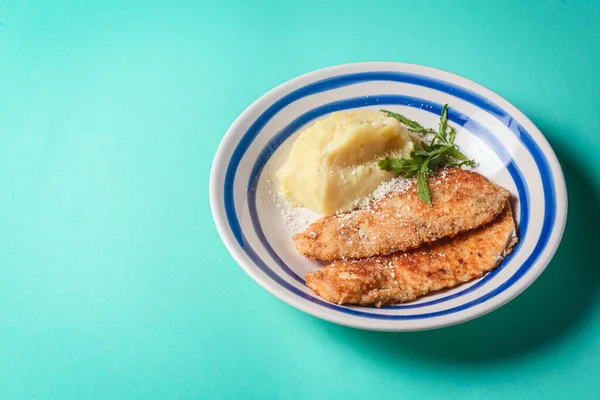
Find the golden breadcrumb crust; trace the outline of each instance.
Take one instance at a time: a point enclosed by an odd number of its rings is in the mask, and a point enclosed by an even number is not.
[[[444,237],[452,237],[461,232],[476,228],[491,221],[499,215],[510,195],[508,191],[491,182],[478,173],[457,168],[448,168],[430,177],[428,185],[432,203],[430,207],[418,197],[416,183],[412,182],[409,189],[404,192],[389,193],[386,197],[372,203],[369,208],[357,210],[349,214],[326,216],[311,224],[305,232],[294,235],[293,239],[299,253],[310,259],[331,260],[350,258],[358,259],[408,250]]]
[[[305,277],[307,286],[327,301],[339,304],[381,305],[412,301],[419,297],[431,292],[446,288],[450,288],[477,278],[494,269],[517,241],[511,205],[505,200],[506,208],[497,219],[485,226],[461,234],[453,238],[446,238],[407,252],[359,260],[337,260],[320,270],[307,273]]]

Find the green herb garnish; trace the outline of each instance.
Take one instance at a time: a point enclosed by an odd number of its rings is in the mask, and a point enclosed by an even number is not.
[[[407,126],[407,127],[411,132],[420,134],[435,133],[435,131],[431,129],[425,128],[417,122],[410,119],[400,114],[396,113],[386,110],[379,110],[384,113],[389,117],[395,118],[402,123]]]
[[[431,205],[429,190],[427,186],[428,175],[440,168],[451,167],[474,166],[475,162],[467,158],[454,143],[456,132],[454,128],[447,125],[447,103],[442,107],[438,131],[425,128],[418,123],[399,114],[384,110],[381,111],[405,124],[411,132],[422,134],[435,134],[429,143],[422,141],[417,149],[413,150],[410,159],[386,158],[377,162],[380,168],[387,171],[392,171],[403,174],[408,178],[417,176],[418,195],[426,204]]]

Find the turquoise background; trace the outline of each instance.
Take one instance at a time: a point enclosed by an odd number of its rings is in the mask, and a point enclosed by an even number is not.
[[[600,267],[597,254],[600,199],[600,1],[196,1],[0,1],[0,392],[2,398],[216,398],[341,398],[457,398],[590,399],[600,397]],[[299,312],[265,292],[238,267],[223,246],[213,225],[207,197],[211,160],[226,129],[246,106],[272,87],[305,72],[341,63],[378,60],[411,62],[441,68],[475,80],[504,96],[533,120],[549,139],[563,166],[569,190],[569,219],[562,245],[546,272],[520,297],[495,312],[462,325],[434,331],[397,334],[366,332],[334,325]]]

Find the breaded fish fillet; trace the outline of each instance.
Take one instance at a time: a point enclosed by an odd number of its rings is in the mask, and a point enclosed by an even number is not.
[[[487,225],[451,238],[446,238],[407,252],[360,260],[338,260],[320,270],[307,273],[305,277],[307,286],[326,300],[338,304],[383,305],[411,301],[430,292],[453,287],[480,277],[494,269],[511,250],[517,240],[511,206],[507,201],[505,210],[497,219]]]
[[[428,184],[432,205],[428,206],[418,197],[416,181],[410,180],[408,190],[397,192],[392,192],[381,199],[373,202],[368,209],[360,209],[342,216],[334,215],[324,217],[311,224],[305,232],[297,234],[293,237],[298,252],[310,259],[331,260],[349,258],[363,258],[380,255],[384,255],[417,247],[423,243],[431,242],[447,236],[451,237],[461,232],[476,228],[489,222],[501,213],[510,194],[507,190],[496,185],[478,173],[456,168],[448,168],[431,177]]]

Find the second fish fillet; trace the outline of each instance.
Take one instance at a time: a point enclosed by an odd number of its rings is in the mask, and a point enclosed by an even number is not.
[[[446,238],[407,252],[359,260],[338,260],[322,269],[307,273],[305,279],[308,287],[326,300],[337,304],[382,305],[412,301],[430,292],[453,287],[480,277],[494,269],[511,250],[517,240],[511,206],[507,201],[505,211],[495,220],[487,225],[451,238]]]

